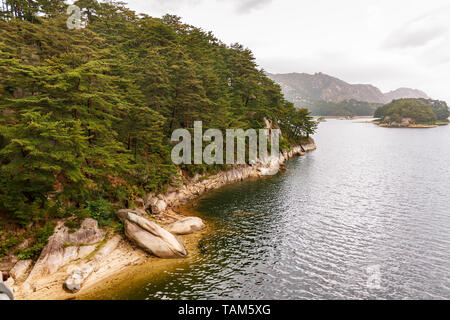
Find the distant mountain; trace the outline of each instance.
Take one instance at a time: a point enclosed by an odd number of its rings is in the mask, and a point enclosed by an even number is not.
[[[389,92],[384,94],[386,98],[388,103],[394,100],[405,98],[420,98],[429,99],[428,95],[424,92],[416,89],[404,88],[399,88],[399,89],[392,91]]]
[[[280,85],[287,100],[292,102],[299,107],[309,107],[313,113],[318,108],[323,112],[327,108],[331,108],[333,104],[344,104],[348,101],[352,101],[355,106],[355,101],[366,103],[367,109],[364,113],[369,113],[376,109],[376,105],[388,103],[394,99],[405,98],[429,98],[426,93],[416,89],[402,88],[384,94],[379,88],[369,84],[350,84],[337,78],[321,73],[312,74],[300,73],[290,73],[286,74],[268,74],[269,77]],[[359,115],[362,103],[355,112]],[[322,105],[327,107],[320,107]]]

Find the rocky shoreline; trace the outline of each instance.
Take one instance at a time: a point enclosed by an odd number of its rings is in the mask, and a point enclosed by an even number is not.
[[[118,212],[120,219],[124,222],[125,234],[118,234],[99,228],[97,221],[88,218],[84,220],[79,230],[73,232],[61,221],[35,264],[30,260],[20,260],[8,271],[11,276],[6,283],[14,292],[16,299],[73,299],[101,286],[130,267],[143,264],[151,260],[152,265],[167,268],[173,260],[155,258],[182,258],[187,256],[191,250],[195,250],[196,235],[207,228],[201,219],[180,214],[179,207],[209,191],[220,188],[225,185],[251,178],[255,178],[275,174],[288,159],[316,149],[314,141],[310,138],[307,144],[295,147],[289,151],[283,151],[277,158],[270,158],[268,162],[259,162],[252,165],[243,165],[209,176],[197,176],[184,182],[180,188],[171,188],[164,194],[148,194],[145,199],[137,199],[135,209],[123,209]]]
[[[449,121],[437,121],[431,124],[417,123],[414,119],[410,118],[402,118],[401,121],[390,121],[389,117],[386,118],[382,120],[373,120],[372,123],[376,124],[381,127],[392,128],[434,128],[440,126],[449,125]]]

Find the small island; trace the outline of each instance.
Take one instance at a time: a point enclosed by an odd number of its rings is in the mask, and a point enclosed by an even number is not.
[[[403,99],[394,100],[390,103],[378,108],[375,112],[374,116],[378,120],[372,121],[380,126],[386,127],[409,128],[425,128],[436,127],[442,125],[448,125],[449,121],[450,113],[446,102],[437,100],[425,99],[416,99],[409,98]]]

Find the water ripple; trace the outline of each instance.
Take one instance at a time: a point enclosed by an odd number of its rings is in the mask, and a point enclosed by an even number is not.
[[[368,124],[359,124],[346,121],[331,120],[320,125],[319,133],[315,137],[319,150],[289,162],[287,171],[270,178],[228,186],[201,200],[197,209],[203,218],[215,224],[216,232],[204,239],[208,250],[196,261],[181,269],[170,272],[164,279],[149,283],[143,288],[132,288],[128,298],[171,299],[422,299],[450,299],[450,211],[448,203],[448,191],[450,187],[450,127],[441,127],[430,130],[402,130],[381,128]],[[370,286],[370,279],[378,274],[379,286]],[[238,215],[232,213],[239,210],[249,211],[256,214]]]

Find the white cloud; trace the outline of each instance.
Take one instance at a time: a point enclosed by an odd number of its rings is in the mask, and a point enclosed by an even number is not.
[[[328,0],[227,0],[129,0],[129,6],[139,12],[143,12],[155,16],[160,16],[166,13],[177,14],[186,22],[211,31],[220,39],[226,43],[239,42],[251,49],[260,65],[270,72],[325,72],[352,83],[371,83],[386,91],[402,87],[418,88],[427,92],[430,96],[450,101],[450,91],[446,87],[450,80],[450,11],[447,0],[392,0],[344,0],[340,1]]]

